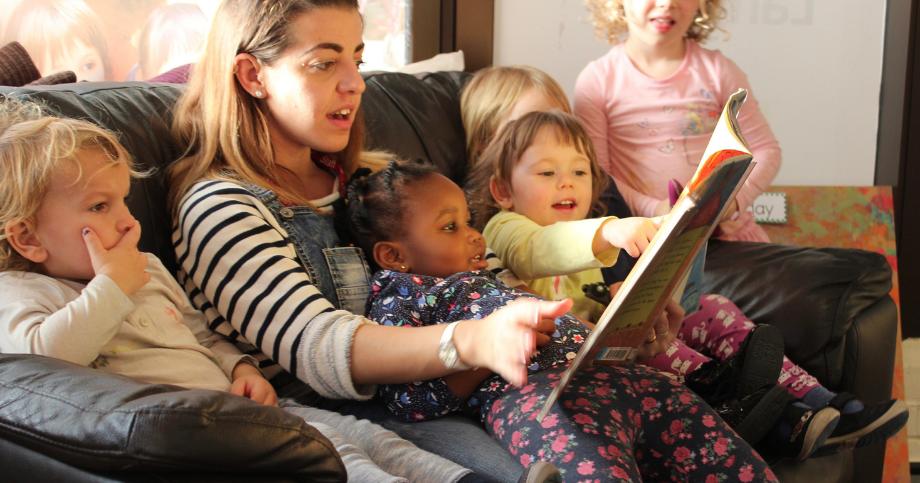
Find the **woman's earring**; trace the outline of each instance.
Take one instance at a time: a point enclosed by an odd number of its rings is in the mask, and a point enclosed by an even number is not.
[[[255,91],[254,96],[257,98],[262,98],[264,94],[262,90],[261,91],[260,89]]]
[[[408,267],[405,265],[400,265],[400,271],[402,272],[406,272],[408,271]]]

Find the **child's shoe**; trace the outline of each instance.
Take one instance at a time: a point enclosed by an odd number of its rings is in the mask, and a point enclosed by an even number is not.
[[[791,457],[798,461],[803,461],[812,456],[816,449],[824,445],[837,426],[840,420],[840,414],[838,410],[829,406],[816,411],[801,402],[796,402],[787,405],[783,413],[782,419],[765,440],[761,453],[771,462],[779,459]]]
[[[816,456],[832,454],[845,449],[859,448],[872,444],[885,441],[899,431],[906,423],[908,419],[908,411],[906,405],[903,401],[892,399],[872,405],[865,405],[860,411],[843,412],[844,405],[857,398],[850,393],[839,393],[830,401],[829,406],[841,412],[840,422],[828,439],[815,453]]]
[[[738,352],[726,361],[711,360],[685,377],[685,384],[710,404],[715,400],[734,397],[742,398],[765,386],[771,386],[775,384],[782,366],[784,347],[782,335],[778,328],[767,324],[760,324],[754,328],[739,348]]]
[[[736,369],[739,373],[737,392],[742,395],[750,394],[762,387],[775,385],[781,371],[784,355],[784,340],[781,332],[777,327],[766,324],[760,324],[755,327],[742,344],[736,357],[732,358],[729,363],[742,364]]]
[[[600,304],[605,307],[611,302],[610,287],[604,282],[595,282],[588,284],[582,284],[582,291],[586,297]]]
[[[792,396],[775,384],[782,366],[784,345],[781,333],[776,327],[761,323],[750,333],[734,356],[726,361],[711,360],[685,377],[685,384],[702,398],[733,428],[752,445],[763,438],[781,416],[785,407],[792,401]]]

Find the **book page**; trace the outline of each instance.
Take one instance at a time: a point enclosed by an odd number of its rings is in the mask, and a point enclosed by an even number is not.
[[[542,420],[571,379],[584,364],[588,363],[600,349],[610,346],[626,351],[614,351],[624,356],[635,353],[634,349],[644,342],[655,321],[685,276],[694,258],[715,228],[753,167],[752,156],[740,135],[736,121],[738,111],[746,96],[746,91],[740,89],[728,99],[697,170],[662,223],[658,231],[602,314],[594,328],[546,401],[537,419]]]

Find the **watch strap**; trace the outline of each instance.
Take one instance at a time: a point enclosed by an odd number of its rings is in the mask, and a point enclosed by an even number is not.
[[[461,361],[455,344],[453,340],[454,331],[458,322],[455,321],[448,324],[441,336],[438,349],[438,356],[442,363],[449,369],[458,369],[462,370],[472,368]]]

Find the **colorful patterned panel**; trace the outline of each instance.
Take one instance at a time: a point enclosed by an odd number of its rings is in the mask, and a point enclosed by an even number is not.
[[[780,225],[762,225],[773,242],[803,246],[857,248],[882,253],[891,265],[894,275],[891,296],[899,307],[893,200],[891,188],[882,186],[864,187],[838,187],[774,186],[769,191],[785,193],[787,198],[788,223]],[[906,429],[888,441],[882,482],[910,482]],[[900,329],[899,323],[893,387],[893,397],[904,399],[904,377]]]

